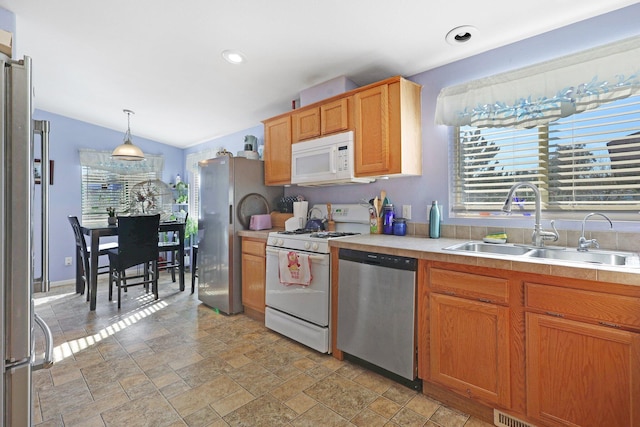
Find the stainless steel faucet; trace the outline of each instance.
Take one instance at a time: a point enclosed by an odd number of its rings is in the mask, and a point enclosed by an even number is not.
[[[551,224],[553,231],[543,231],[541,223],[541,198],[539,190],[535,185],[529,182],[518,182],[511,187],[508,194],[502,209],[505,212],[511,212],[511,207],[513,195],[519,188],[524,187],[530,188],[534,192],[535,198],[535,219],[534,230],[532,234],[532,244],[537,247],[543,247],[545,239],[546,240],[558,241],[559,237],[554,221],[552,219]]]
[[[582,229],[581,236],[578,241],[578,245],[577,250],[583,252],[588,250],[590,246],[594,246],[595,248],[599,248],[599,244],[596,239],[586,239],[585,234],[585,226],[587,219],[593,216],[597,215],[602,217],[606,219],[609,223],[612,229],[613,227],[612,222],[609,217],[604,214],[597,212],[593,212],[586,215],[582,222]]]

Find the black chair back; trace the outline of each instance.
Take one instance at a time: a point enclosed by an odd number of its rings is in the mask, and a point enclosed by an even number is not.
[[[68,219],[72,227],[75,237],[76,245],[80,250],[82,255],[87,255],[87,249],[86,242],[80,228],[80,224],[78,218],[75,216],[68,216]]]
[[[82,272],[80,274],[80,269],[77,270],[76,285],[76,292],[84,293],[87,288],[87,301],[90,297],[89,291],[89,279],[90,259],[88,250],[85,239],[80,228],[80,224],[78,218],[75,216],[68,216],[68,220],[72,227],[76,243],[77,250],[80,255],[81,268]],[[82,283],[82,288],[78,289],[80,280]]]
[[[115,268],[118,272],[130,267],[158,259],[159,253],[158,245],[159,237],[159,228],[160,214],[154,215],[128,216],[118,216],[118,260]]]

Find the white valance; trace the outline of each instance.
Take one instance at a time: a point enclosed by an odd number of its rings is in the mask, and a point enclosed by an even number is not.
[[[164,157],[160,155],[145,154],[145,159],[141,161],[127,161],[112,159],[110,151],[100,151],[88,149],[79,149],[80,163],[83,166],[88,166],[124,175],[163,171],[164,165]]]
[[[605,103],[640,93],[640,36],[617,42],[535,65],[446,88],[441,91],[437,100],[435,123],[453,126],[470,125],[476,127],[514,127],[527,128],[543,125],[557,119],[600,106]]]

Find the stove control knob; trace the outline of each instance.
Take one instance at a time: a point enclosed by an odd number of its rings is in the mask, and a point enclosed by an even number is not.
[[[312,250],[317,251],[319,246],[317,243],[313,243],[312,246]]]
[[[276,245],[279,246],[283,246],[284,242],[283,239],[278,239]]]
[[[308,242],[305,242],[304,247],[307,250],[309,250],[311,246],[312,245]]]

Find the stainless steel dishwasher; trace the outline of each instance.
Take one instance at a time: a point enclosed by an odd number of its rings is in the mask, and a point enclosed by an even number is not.
[[[412,258],[365,252],[347,249],[340,249],[339,254],[338,326],[337,333],[337,347],[345,353],[413,382],[417,377],[415,325],[416,303],[416,282],[417,260]]]

